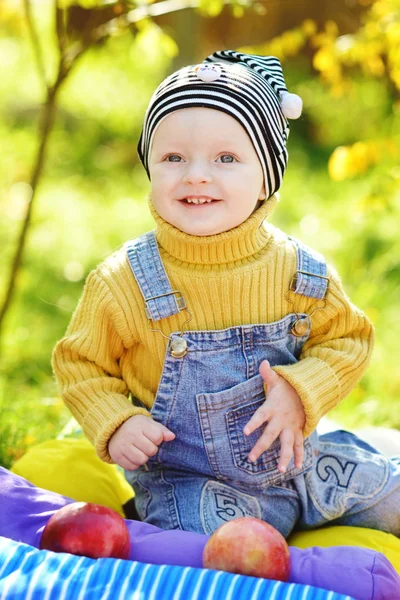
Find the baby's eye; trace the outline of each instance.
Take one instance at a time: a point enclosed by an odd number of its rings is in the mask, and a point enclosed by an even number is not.
[[[236,159],[233,155],[229,154],[224,154],[219,157],[220,162],[227,164],[232,163],[236,161]]]
[[[182,159],[179,155],[173,154],[169,155],[164,159],[168,162],[180,162]]]

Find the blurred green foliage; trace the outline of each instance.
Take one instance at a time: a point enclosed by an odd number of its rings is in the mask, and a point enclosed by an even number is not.
[[[147,101],[156,86],[169,71],[176,48],[172,39],[148,20],[134,37],[127,31],[86,54],[61,91],[60,105],[37,201],[17,293],[5,325],[0,372],[0,464],[8,466],[30,445],[56,435],[70,417],[57,393],[50,366],[52,348],[65,331],[89,271],[109,253],[126,241],[153,227],[146,200],[150,185],[136,155],[136,146]],[[285,62],[284,69],[289,89],[303,97],[305,107],[301,120],[292,123],[289,144],[290,162],[281,193],[281,201],[271,219],[278,226],[322,252],[339,271],[351,300],[368,314],[376,326],[377,341],[372,364],[358,386],[331,416],[349,426],[371,423],[400,427],[400,372],[398,368],[400,252],[398,225],[400,221],[400,171],[388,148],[383,147],[383,158],[346,177],[331,177],[327,168],[338,145],[354,148],[356,143],[378,146],[400,138],[400,108],[386,79],[355,71],[345,96],[335,95],[301,53]],[[0,39],[0,137],[3,147],[0,156],[0,231],[3,259],[0,264],[1,294],[4,289],[20,223],[25,214],[29,190],[27,186],[37,144],[37,120],[43,93],[35,68],[22,13],[19,19],[6,20]],[[49,65],[54,64],[50,11],[42,10],[35,15]],[[348,152],[344,157],[347,167],[358,158]]]

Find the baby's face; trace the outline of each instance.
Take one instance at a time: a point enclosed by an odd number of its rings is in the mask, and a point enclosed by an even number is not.
[[[179,110],[167,116],[161,123],[155,133],[150,154],[149,165],[151,180],[152,200],[155,208],[162,218],[179,229],[191,235],[204,236],[216,234],[232,229],[246,220],[253,212],[259,200],[265,198],[262,168],[253,145],[244,128],[232,117],[220,111],[207,108],[196,107]]]

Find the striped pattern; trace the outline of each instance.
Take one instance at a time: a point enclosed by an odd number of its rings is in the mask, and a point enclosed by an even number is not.
[[[138,147],[139,156],[149,176],[149,155],[155,131],[164,118],[174,111],[190,107],[206,107],[222,111],[235,118],[246,130],[255,148],[263,170],[267,199],[280,188],[288,160],[286,144],[289,133],[289,124],[281,109],[279,93],[287,91],[280,63],[277,58],[248,55],[228,50],[214,53],[203,62],[217,62],[221,70],[221,76],[213,82],[205,82],[198,78],[195,69],[196,65],[187,66],[169,76],[160,85],[152,96],[145,117],[144,124]]]
[[[29,546],[0,537],[0,600],[107,600],[243,600],[354,600],[350,597],[309,586],[277,582],[208,570],[164,565],[160,566],[114,559],[102,559],[94,560],[89,558],[38,550]]]

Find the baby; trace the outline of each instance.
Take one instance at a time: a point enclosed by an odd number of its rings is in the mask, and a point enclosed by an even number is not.
[[[64,400],[103,460],[121,465],[134,489],[139,518],[165,529],[183,529],[210,534],[225,521],[248,514],[265,520],[288,536],[293,529],[316,528],[329,522],[375,528],[400,535],[400,460],[390,460],[350,433],[341,430],[319,436],[316,430],[320,418],[341,401],[356,384],[370,360],[374,330],[365,315],[352,304],[344,293],[339,277],[322,256],[266,222],[287,166],[288,117],[297,118],[301,112],[301,100],[287,91],[280,63],[276,58],[225,51],[213,53],[202,65],[184,67],[164,80],[150,100],[139,145],[139,155],[151,181],[150,209],[157,227],[110,256],[91,273],[65,337],[55,346],[52,365]]]

